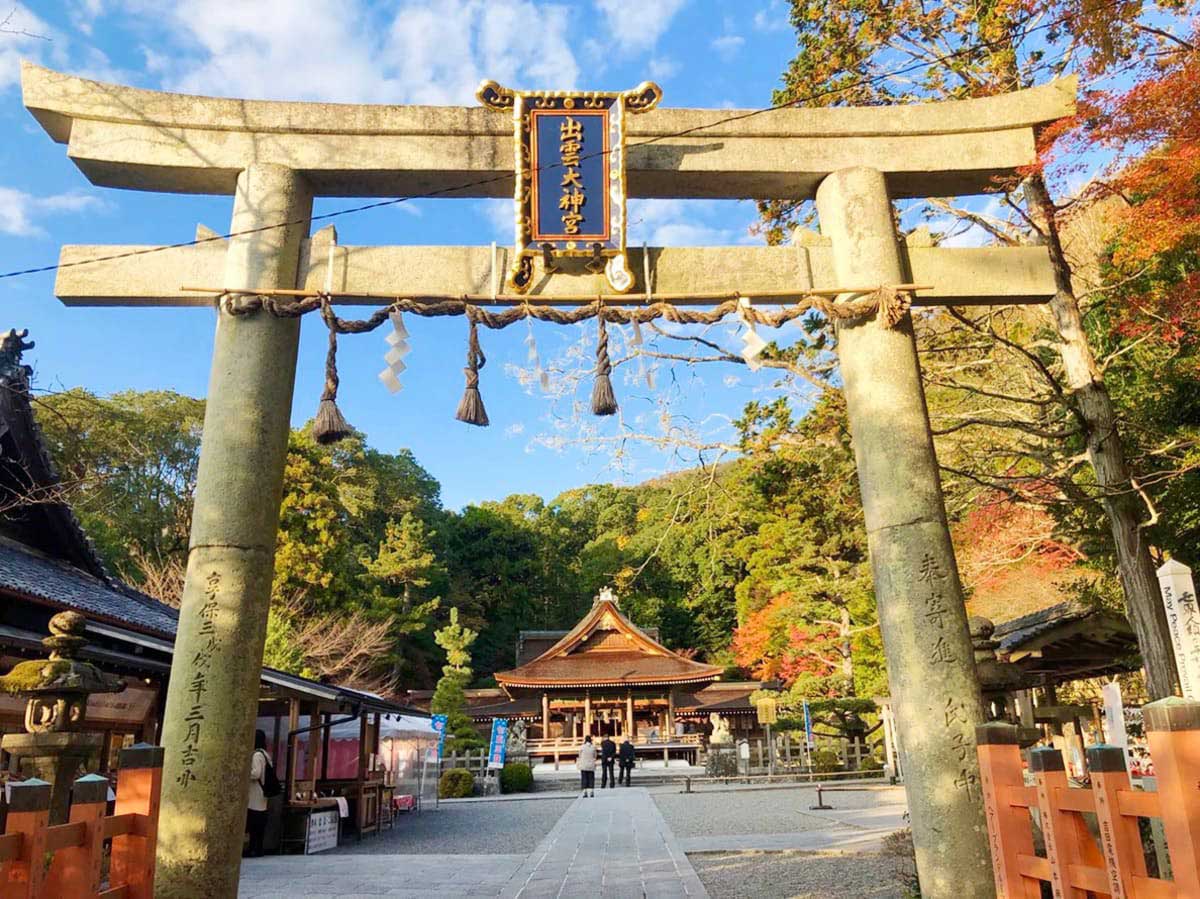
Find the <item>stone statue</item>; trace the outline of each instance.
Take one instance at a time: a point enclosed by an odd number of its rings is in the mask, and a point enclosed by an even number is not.
[[[523,720],[517,720],[510,723],[506,746],[506,755],[510,757],[518,756],[522,757],[527,755],[527,735],[528,723]]]
[[[728,722],[717,713],[713,712],[709,717],[712,730],[710,737],[710,744],[732,744],[733,740],[729,729]]]

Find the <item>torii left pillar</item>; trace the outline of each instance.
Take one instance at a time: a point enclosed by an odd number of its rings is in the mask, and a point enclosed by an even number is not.
[[[299,337],[299,319],[279,318],[265,311],[235,316],[219,308],[190,539],[188,565],[166,705],[163,740],[166,751],[158,843],[155,895],[161,899],[233,899],[237,895],[251,753],[270,596]],[[239,175],[224,273],[226,286],[257,288],[295,287],[301,241],[307,234],[313,194],[301,175],[281,165],[254,163]]]

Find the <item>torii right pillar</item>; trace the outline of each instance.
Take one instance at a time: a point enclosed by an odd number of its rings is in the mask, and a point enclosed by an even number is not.
[[[893,329],[872,317],[838,325],[838,351],[862,497],[877,604],[895,720],[899,731],[904,777],[922,895],[931,899],[971,899],[995,895],[974,741],[975,728],[984,719],[962,591],[948,527],[911,320],[907,317]],[[907,282],[884,174],[870,168],[848,168],[826,176],[816,193],[821,232],[831,240],[837,278],[842,284],[885,285]]]

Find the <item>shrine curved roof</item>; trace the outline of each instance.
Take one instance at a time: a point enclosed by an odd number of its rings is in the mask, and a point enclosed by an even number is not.
[[[602,595],[583,619],[554,645],[536,658],[514,669],[495,673],[496,680],[503,688],[629,686],[710,682],[720,678],[723,667],[696,662],[670,650],[635,625],[621,612],[615,599]]]

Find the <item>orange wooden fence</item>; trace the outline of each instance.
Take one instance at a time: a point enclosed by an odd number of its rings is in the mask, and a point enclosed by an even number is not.
[[[49,826],[50,784],[36,780],[12,784],[4,834],[0,836],[0,899],[152,899],[157,826],[161,786],[163,749],[140,743],[121,751],[114,814],[105,815],[108,779],[95,775],[84,776],[73,783],[69,823]],[[102,882],[105,841],[111,841],[107,886]]]
[[[1042,882],[1049,882],[1055,899],[1088,899],[1092,896],[1119,899],[1185,899],[1200,897],[1200,704],[1173,697],[1144,706],[1143,720],[1157,776],[1157,793],[1132,789],[1120,747],[1097,745],[1087,749],[1091,788],[1069,786],[1061,752],[1051,748],[1034,749],[1029,752],[1029,767],[1034,783],[1026,786],[1015,726],[992,722],[977,729],[977,747],[997,895],[1003,899],[1040,899]],[[1149,877],[1137,818],[1161,818],[1174,880]],[[1038,813],[1046,855],[1035,854],[1031,810]],[[1095,836],[1084,815],[1095,815]]]

